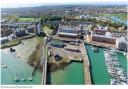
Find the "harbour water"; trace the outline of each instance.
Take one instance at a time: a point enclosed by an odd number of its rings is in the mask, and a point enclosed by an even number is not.
[[[103,49],[101,48],[97,48],[99,49],[99,53],[98,51],[97,53],[93,51],[92,46],[93,45],[85,45],[85,46],[87,50],[87,52],[89,59],[91,67],[90,72],[91,72],[92,84],[99,85],[100,84],[105,85],[110,84],[110,79],[107,69],[105,62]]]
[[[9,54],[1,53],[1,64],[7,64],[7,68],[1,68],[1,84],[4,85],[12,84],[21,85],[36,85],[41,84],[41,72],[38,70],[36,71],[34,76],[32,77],[32,75],[33,67],[27,64],[23,59],[17,58],[13,55],[15,54]],[[47,76],[50,76],[49,81],[50,81],[49,84],[56,85],[70,85],[85,84],[84,81],[84,73],[83,64],[82,62],[78,62],[72,61],[68,66],[63,69],[65,70],[59,70],[55,72],[51,72],[51,74]],[[109,76],[105,62],[103,48],[97,48],[99,49],[99,53],[93,52],[92,45],[85,45],[85,47],[87,50],[87,54],[88,54],[91,67],[90,72],[91,70],[91,73],[92,83],[96,85],[101,84],[105,85],[110,84],[110,76]],[[117,55],[118,58],[122,68],[127,72],[127,66],[128,60],[127,62],[126,56],[123,55],[123,53],[118,52]],[[27,79],[26,81],[22,81],[16,82],[14,81],[16,76],[18,76],[21,80],[21,78],[25,78]],[[34,78],[32,79],[34,80],[30,81],[26,78],[31,77]]]
[[[52,72],[50,76],[51,77],[50,80],[50,84],[55,85],[74,85],[81,84],[79,85],[84,84],[84,76],[83,63],[81,62],[72,62],[72,63],[68,65],[68,66],[63,69],[65,70],[59,70],[55,72]]]
[[[117,55],[117,57],[120,63],[122,68],[123,68],[126,73],[128,72],[128,60],[126,56],[127,55],[122,54],[124,53],[118,52]]]
[[[86,47],[89,58],[89,59],[91,66],[91,70],[90,68],[91,73],[92,83],[96,85],[101,84],[107,85],[110,84],[110,80],[111,78],[107,70],[107,67],[105,63],[104,51],[103,50],[105,49],[101,48],[97,48],[99,49],[99,52],[98,53],[94,52],[93,53],[92,45],[87,45],[86,43],[85,47]],[[128,61],[127,60],[125,55],[124,57],[124,54],[120,52],[117,52],[117,55],[116,55],[121,65],[121,69],[122,67],[125,71],[126,73],[128,71],[127,68]]]
[[[22,59],[16,58],[13,54],[9,54],[1,53],[1,64],[6,64],[7,66],[7,68],[1,68],[1,84],[4,85],[11,85],[9,84],[16,85],[36,85],[41,84],[41,72],[38,70],[36,71],[34,76],[32,76],[33,67],[28,64]],[[16,76],[20,78],[20,81],[16,82],[15,80]],[[28,80],[28,77],[32,77],[33,80],[31,81]],[[21,79],[23,78],[27,80],[26,81],[22,81]]]

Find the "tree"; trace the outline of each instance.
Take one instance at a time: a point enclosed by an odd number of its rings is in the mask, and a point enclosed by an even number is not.
[[[91,30],[93,30],[97,27],[96,24],[94,24],[91,26]]]
[[[54,29],[55,28],[53,24],[49,23],[49,27],[50,29]]]

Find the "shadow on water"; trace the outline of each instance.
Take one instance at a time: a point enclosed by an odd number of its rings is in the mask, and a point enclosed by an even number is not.
[[[91,74],[93,74],[92,71],[92,65],[91,67],[92,64],[90,60],[89,56],[88,56],[89,60],[90,67],[89,65],[90,70],[91,82],[93,85],[94,83],[93,75]],[[87,51],[87,55],[88,55],[90,55],[88,53]],[[87,49],[86,46],[85,49]],[[96,47],[97,47],[97,46],[96,45]]]
[[[90,73],[91,79],[91,83],[94,84],[94,81],[92,73],[92,66],[91,66],[90,67]],[[90,66],[91,64],[90,62]]]
[[[50,64],[48,64],[47,69],[47,75],[46,80],[46,84],[50,85],[51,83],[51,75],[50,66],[51,68]]]
[[[68,64],[74,63],[72,62],[83,63],[83,61],[71,60],[72,61]]]

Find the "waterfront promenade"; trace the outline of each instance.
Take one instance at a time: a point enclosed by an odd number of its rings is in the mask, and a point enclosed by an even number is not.
[[[84,43],[82,43],[80,48],[81,50],[82,57],[83,61],[84,69],[84,76],[85,84],[90,85],[91,85],[91,80],[90,69],[90,65],[87,53],[85,46],[84,48]]]

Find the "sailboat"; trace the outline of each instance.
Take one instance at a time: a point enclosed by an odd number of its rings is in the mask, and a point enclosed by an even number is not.
[[[15,82],[19,82],[20,80],[20,79],[17,75],[17,74],[16,72]]]
[[[28,77],[28,80],[31,81],[33,80],[32,77]],[[27,74],[28,76],[28,71]]]
[[[23,74],[21,73],[22,78],[20,79],[23,81],[27,81],[25,80],[27,79],[23,78]]]

